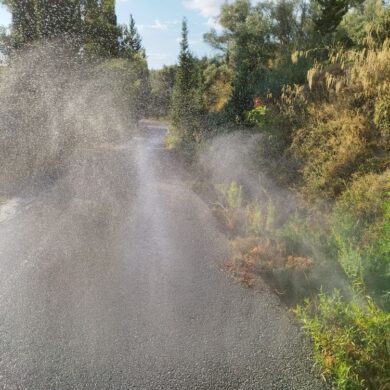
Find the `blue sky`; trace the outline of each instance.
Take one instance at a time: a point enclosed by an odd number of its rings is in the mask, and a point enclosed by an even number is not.
[[[118,22],[122,24],[127,23],[131,12],[134,17],[137,25],[142,36],[144,45],[146,49],[150,68],[156,69],[161,67],[165,64],[171,64],[175,63],[178,56],[182,17],[187,17],[190,32],[189,37],[191,50],[197,55],[200,56],[211,54],[211,50],[203,41],[203,34],[208,31],[215,22],[215,18],[218,14],[220,5],[224,3],[225,0],[117,0],[117,10]],[[0,25],[9,25],[11,21],[10,15],[4,7],[0,6]]]

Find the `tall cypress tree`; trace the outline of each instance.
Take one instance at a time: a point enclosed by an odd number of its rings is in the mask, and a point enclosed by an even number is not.
[[[142,44],[142,40],[140,35],[136,27],[135,21],[132,15],[130,15],[130,20],[129,25],[122,26],[121,31],[120,53],[122,57],[127,58],[131,58],[137,54],[144,54],[144,50]]]
[[[115,0],[84,0],[83,12],[84,20],[84,46],[88,54],[108,57],[117,55],[119,47],[119,29],[117,25],[115,10]]]
[[[179,62],[176,74],[175,82],[172,99],[171,110],[171,116],[174,127],[182,133],[181,135],[189,140],[194,140],[199,129],[199,119],[201,115],[202,105],[198,87],[199,81],[196,63],[189,49],[187,20],[184,17],[182,25],[182,37],[180,47]]]
[[[180,44],[179,65],[176,81],[176,87],[182,95],[185,95],[187,91],[189,91],[192,85],[191,84],[193,78],[194,72],[194,60],[191,53],[189,49],[188,34],[188,28],[187,21],[184,17],[182,25],[182,39]]]

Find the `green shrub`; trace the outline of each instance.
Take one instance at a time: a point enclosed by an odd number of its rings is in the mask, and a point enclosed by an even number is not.
[[[301,127],[306,124],[309,115],[308,110],[309,105],[305,91],[305,87],[297,85],[287,85],[283,87],[282,92],[278,105],[279,113],[280,118],[284,124],[284,125],[293,130]]]
[[[265,227],[268,232],[272,231],[275,226],[276,210],[276,208],[274,202],[270,198],[268,202],[266,211],[267,209],[266,223]]]
[[[378,99],[375,104],[374,122],[378,127],[383,137],[388,138],[390,137],[390,92],[385,94]]]
[[[379,292],[382,304],[386,309],[390,311],[390,192],[384,206],[384,223],[378,234],[378,238],[372,246],[367,249],[367,256],[372,259],[369,278],[368,282],[370,286],[375,287],[375,290]]]
[[[353,173],[359,170],[362,164],[366,163],[367,159],[371,154],[370,146],[367,140],[370,130],[370,126],[365,117],[348,110],[344,111],[334,105],[325,104],[311,109],[311,119],[305,126],[295,132],[292,147],[295,156],[303,162],[303,174],[305,182],[305,192],[314,197],[326,197],[333,199],[345,189]]]
[[[302,321],[304,329],[309,333],[314,343],[316,361],[320,364],[326,376],[333,379],[338,389],[347,390],[358,390],[362,389],[383,390],[388,389],[390,384],[390,314],[384,312],[377,308],[371,299],[367,298],[363,304],[353,302],[348,304],[343,301],[337,292],[331,297],[321,294],[316,302],[305,301],[305,305],[297,308],[296,312]]]
[[[245,233],[248,235],[260,235],[263,229],[263,218],[262,211],[260,206],[257,202],[253,202],[246,207],[245,212]]]
[[[329,233],[329,224],[325,216],[317,212],[310,215],[305,215],[297,210],[293,216],[281,227],[275,232],[277,239],[285,245],[287,255],[292,255],[307,256],[315,258],[316,262],[320,262],[325,258],[334,258],[338,252],[335,251],[333,238]]]
[[[166,133],[164,142],[167,149],[172,150],[178,148],[179,146],[182,142],[182,137],[180,133],[174,128],[170,127],[167,133]]]
[[[225,204],[226,202],[226,206],[231,209],[237,209],[242,207],[243,200],[242,195],[242,186],[239,185],[235,182],[233,182],[229,185],[219,185],[218,188],[219,193],[221,194],[223,199],[222,199]]]
[[[388,171],[383,174],[369,174],[356,179],[337,201],[331,217],[333,234],[338,250],[339,260],[344,270],[356,287],[360,290],[367,288],[380,302],[380,297],[386,294],[390,288],[390,258],[389,201],[390,172]],[[389,305],[384,302],[385,306]]]
[[[252,126],[260,128],[264,126],[266,123],[267,108],[262,105],[257,106],[259,107],[254,108],[246,113],[246,120],[249,125]]]

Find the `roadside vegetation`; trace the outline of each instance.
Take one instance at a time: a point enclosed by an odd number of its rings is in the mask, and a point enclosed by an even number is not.
[[[247,0],[237,0],[222,6],[218,21],[222,28],[206,34],[205,39],[216,51],[214,58],[200,59],[193,56],[188,45],[188,27],[184,20],[181,48],[170,107],[171,127],[166,139],[167,145],[199,171],[201,177],[194,186],[213,200],[211,207],[221,228],[231,239],[233,256],[223,267],[247,287],[253,287],[265,280],[286,303],[293,306],[305,329],[314,341],[315,357],[326,377],[342,389],[387,389],[390,385],[390,148],[390,11],[389,4],[375,0],[334,2],[328,0],[260,2],[253,4]],[[244,174],[241,168],[247,163],[239,162],[227,167],[237,175],[214,175],[214,171],[240,147],[239,143],[225,142],[235,132],[248,136],[250,148],[240,150],[244,159],[251,155]],[[216,158],[204,162],[205,149]],[[155,77],[163,80],[165,70]]]

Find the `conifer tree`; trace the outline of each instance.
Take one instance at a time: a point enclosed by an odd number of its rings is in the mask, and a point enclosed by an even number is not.
[[[121,31],[120,53],[122,57],[127,58],[131,58],[137,54],[145,55],[144,50],[142,44],[142,40],[140,35],[136,27],[135,21],[132,15],[130,15],[130,20],[129,25],[122,26]]]
[[[84,20],[84,46],[88,54],[97,55],[105,57],[110,57],[118,55],[119,47],[119,39],[120,31],[117,25],[115,10],[115,0],[84,0],[83,12]]]
[[[188,27],[186,19],[183,19],[182,28],[182,37],[180,45],[180,50],[178,68],[176,74],[175,82],[172,99],[172,107],[171,114],[173,123],[175,127],[180,128],[187,117],[190,109],[190,99],[191,81],[193,70],[193,59],[189,50],[188,35]]]
[[[189,140],[194,140],[197,136],[199,129],[199,121],[202,111],[202,100],[200,94],[198,71],[195,60],[189,49],[187,20],[184,17],[182,25],[182,37],[180,45],[179,63],[177,69],[171,107],[171,116],[174,127],[181,132],[181,136]]]

